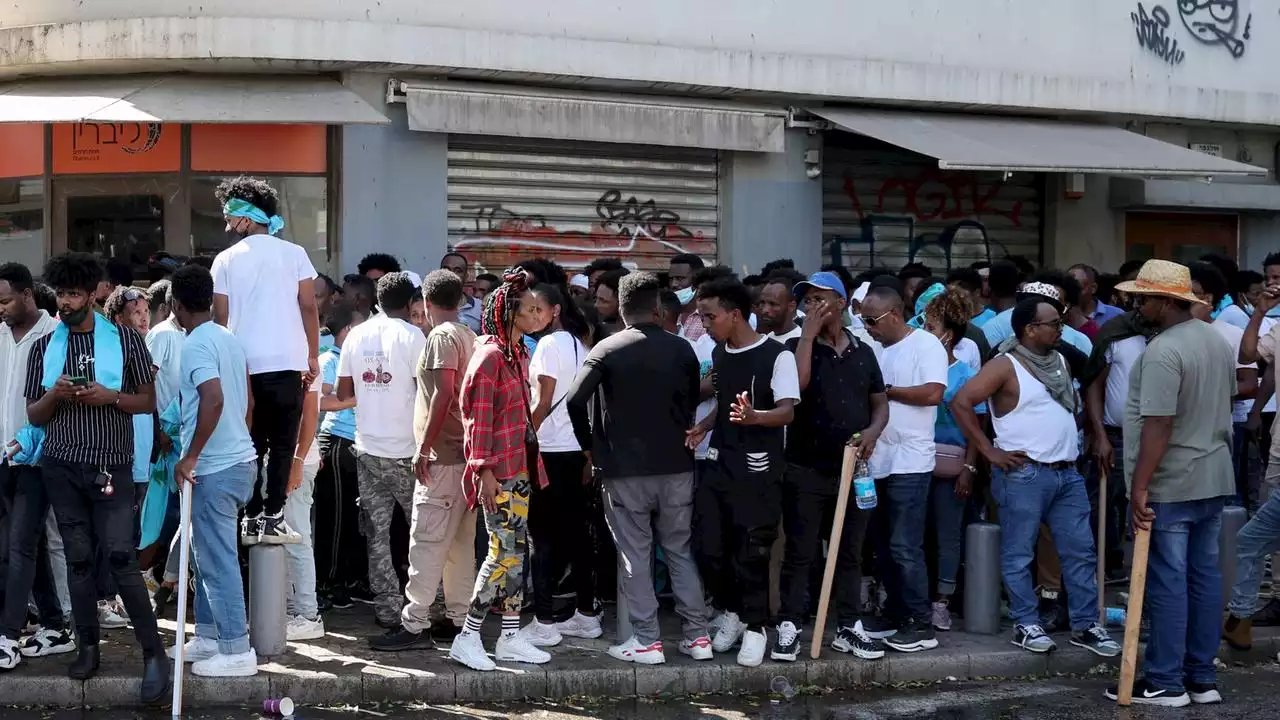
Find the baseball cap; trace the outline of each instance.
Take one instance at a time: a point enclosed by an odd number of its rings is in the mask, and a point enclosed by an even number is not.
[[[793,288],[793,295],[802,296],[809,288],[813,288],[835,292],[844,299],[848,298],[847,292],[839,276],[832,272],[822,271],[811,274],[807,280],[796,284]]]

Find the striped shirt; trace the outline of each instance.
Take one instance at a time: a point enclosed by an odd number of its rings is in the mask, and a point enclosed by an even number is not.
[[[99,465],[105,468],[132,464],[134,453],[133,417],[113,405],[93,407],[73,401],[63,401],[55,408],[52,418],[44,427],[46,434],[42,455],[65,462],[80,462]],[[141,335],[132,329],[118,326],[123,347],[123,376],[121,392],[127,394],[137,393],[140,387],[154,383],[151,357]],[[64,374],[83,376],[96,382],[94,370],[94,332],[69,332]],[[40,339],[32,349],[28,362],[25,396],[29,402],[37,401],[46,394],[42,385],[45,353],[51,339],[51,335]]]

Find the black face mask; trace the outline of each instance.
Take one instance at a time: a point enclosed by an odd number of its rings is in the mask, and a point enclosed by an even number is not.
[[[82,324],[88,317],[92,310],[91,305],[87,305],[76,312],[68,313],[60,313],[61,320],[66,324],[70,326],[76,326]]]

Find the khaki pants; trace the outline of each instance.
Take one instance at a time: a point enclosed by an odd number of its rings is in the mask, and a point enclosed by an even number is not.
[[[415,483],[409,552],[410,565],[401,620],[404,628],[411,632],[422,632],[430,627],[430,608],[443,581],[447,617],[461,628],[464,622],[476,577],[475,559],[476,512],[468,509],[463,490],[464,465],[432,465],[430,469],[430,486]]]

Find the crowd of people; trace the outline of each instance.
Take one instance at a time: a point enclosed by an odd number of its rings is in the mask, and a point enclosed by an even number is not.
[[[47,655],[77,652],[68,672],[84,680],[98,671],[101,631],[131,625],[144,652],[143,700],[161,698],[170,674],[156,622],[171,606],[181,577],[176,492],[189,483],[196,630],[183,655],[198,676],[240,677],[258,672],[249,638],[240,547],[260,543],[286,546],[289,641],[324,637],[323,613],[365,602],[384,633],[368,639],[373,649],[394,652],[449,644],[449,657],[481,672],[500,662],[546,663],[563,637],[599,638],[603,603],[622,592],[633,635],[607,652],[621,662],[664,663],[658,608],[669,598],[683,622],[677,650],[700,661],[733,650],[740,665],[795,661],[817,608],[825,554],[836,553],[832,649],[868,660],[937,648],[962,600],[965,525],[984,519],[1002,526],[1001,566],[1014,645],[1037,654],[1056,649],[1055,633],[1104,658],[1121,650],[1098,620],[1096,513],[1106,507],[1106,573],[1125,577],[1124,539],[1132,526],[1152,531],[1146,614],[1152,633],[1134,702],[1170,705],[1220,701],[1213,662],[1221,634],[1236,648],[1251,644],[1251,626],[1280,619],[1257,599],[1264,565],[1280,534],[1280,495],[1266,499],[1280,472],[1271,458],[1280,256],[1268,258],[1263,277],[1216,256],[1188,267],[1158,260],[1127,264],[1113,277],[1081,264],[1063,273],[1010,258],[936,274],[923,264],[852,274],[838,266],[804,275],[784,259],[745,279],[692,255],[675,255],[664,273],[628,270],[618,258],[597,259],[575,274],[544,258],[473,278],[467,257],[453,252],[422,277],[385,254],[368,255],[340,284],[316,272],[302,248],[282,239],[277,194],[265,181],[241,176],[216,189],[234,244],[213,258],[160,259],[161,278],[144,290],[91,254],[70,253],[50,259],[38,283],[26,266],[0,265],[0,430],[7,550],[0,554],[0,670]],[[1224,504],[1243,504],[1254,517],[1240,534],[1238,578],[1224,627],[1216,547]],[[848,448],[874,478],[875,508],[848,505],[838,548],[826,546]],[[489,654],[480,633],[489,613],[501,616],[497,644]]]

